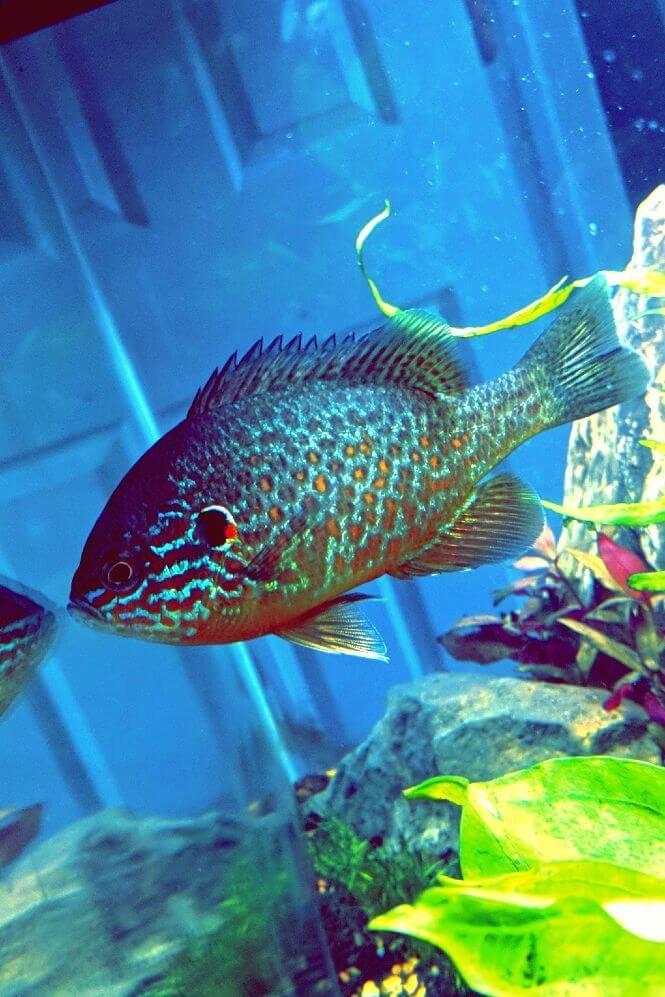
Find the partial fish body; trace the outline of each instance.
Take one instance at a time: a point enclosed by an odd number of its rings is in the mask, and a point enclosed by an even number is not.
[[[472,568],[518,555],[536,539],[544,522],[538,496],[509,473],[483,478],[523,441],[544,430],[632,398],[646,389],[647,373],[639,357],[619,345],[604,281],[599,277],[578,294],[514,369],[491,383],[469,388],[449,329],[439,318],[417,311],[403,311],[380,330],[360,340],[301,345],[299,337],[284,346],[279,338],[263,351],[259,343],[238,363],[234,357],[199,391],[185,420],[159,441],[133,467],[114,492],[88,538],[72,586],[70,610],[84,621],[127,636],[178,644],[227,643],[273,633],[319,649],[383,658],[386,650],[379,635],[358,614],[356,603],[365,596],[347,591],[386,573],[398,578]]]
[[[56,629],[56,622],[54,613],[13,583],[0,584],[0,716],[5,713],[22,688],[44,658],[52,644]]]

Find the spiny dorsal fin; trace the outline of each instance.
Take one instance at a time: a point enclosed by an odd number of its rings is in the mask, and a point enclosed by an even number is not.
[[[413,559],[390,572],[395,577],[402,578],[467,569],[516,557],[533,544],[542,531],[544,517],[539,498],[533,490],[511,474],[501,473],[481,484],[457,520],[423,551]]]
[[[188,413],[188,418],[239,400],[290,386],[319,381],[355,384],[395,385],[433,395],[457,393],[467,385],[466,374],[458,355],[457,344],[446,323],[437,317],[416,309],[400,312],[383,327],[357,339],[352,333],[339,344],[333,334],[319,346],[314,336],[303,346],[299,335],[284,345],[280,336],[274,339],[266,349],[259,339],[239,361],[235,352],[221,370],[214,371],[205,386],[198,391]]]

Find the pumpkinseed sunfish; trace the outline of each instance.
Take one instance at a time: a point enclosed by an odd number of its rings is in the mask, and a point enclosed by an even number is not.
[[[23,686],[35,671],[52,644],[56,629],[56,621],[54,613],[12,583],[0,584],[0,716],[5,713]]]
[[[265,349],[259,340],[239,362],[234,355],[198,392],[184,420],[146,451],[117,486],[88,537],[71,588],[69,611],[84,622],[125,636],[176,644],[219,644],[272,634],[324,651],[385,658],[381,635],[358,613],[357,602],[367,596],[347,591],[385,573],[400,578],[466,569],[516,556],[535,542],[544,522],[537,494],[509,473],[483,480],[490,470],[527,439],[548,428],[589,415],[642,393],[649,379],[639,356],[619,345],[604,279],[600,276],[576,294],[516,366],[490,383],[469,387],[450,328],[440,318],[417,310],[401,311],[382,328],[366,336],[302,344],[299,336],[284,344],[279,336]]]

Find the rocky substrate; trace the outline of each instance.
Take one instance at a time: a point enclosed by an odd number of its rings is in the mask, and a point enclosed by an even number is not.
[[[589,688],[533,682],[507,677],[486,679],[475,675],[435,674],[416,682],[391,689],[387,711],[364,742],[342,760],[328,788],[310,800],[308,813],[336,817],[349,824],[360,837],[400,850],[404,847],[442,856],[457,848],[459,809],[451,804],[405,800],[401,790],[436,774],[461,775],[472,781],[484,781],[556,756],[610,754],[659,763],[661,752],[647,730],[647,717],[631,704],[624,711],[607,713],[601,705],[607,691]]]

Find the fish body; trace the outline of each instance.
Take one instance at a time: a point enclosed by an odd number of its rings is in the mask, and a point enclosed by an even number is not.
[[[487,384],[470,387],[448,328],[439,318],[419,311],[402,311],[382,329],[360,340],[301,345],[299,338],[283,345],[280,337],[264,350],[259,343],[238,363],[234,356],[198,393],[186,418],[139,459],[116,489],[87,539],[72,585],[70,611],[84,621],[129,636],[171,643],[225,643],[274,633],[319,649],[383,658],[385,649],[379,635],[358,616],[356,602],[364,596],[348,591],[385,573],[400,578],[470,568],[516,555],[536,540],[544,521],[537,495],[510,474],[484,480],[489,471],[525,440],[546,428],[598,411],[643,391],[648,379],[640,358],[619,346],[604,282],[598,278],[580,293],[512,371]]]
[[[5,713],[24,685],[34,672],[52,645],[56,630],[56,618],[52,611],[13,583],[0,583],[0,716]]]

